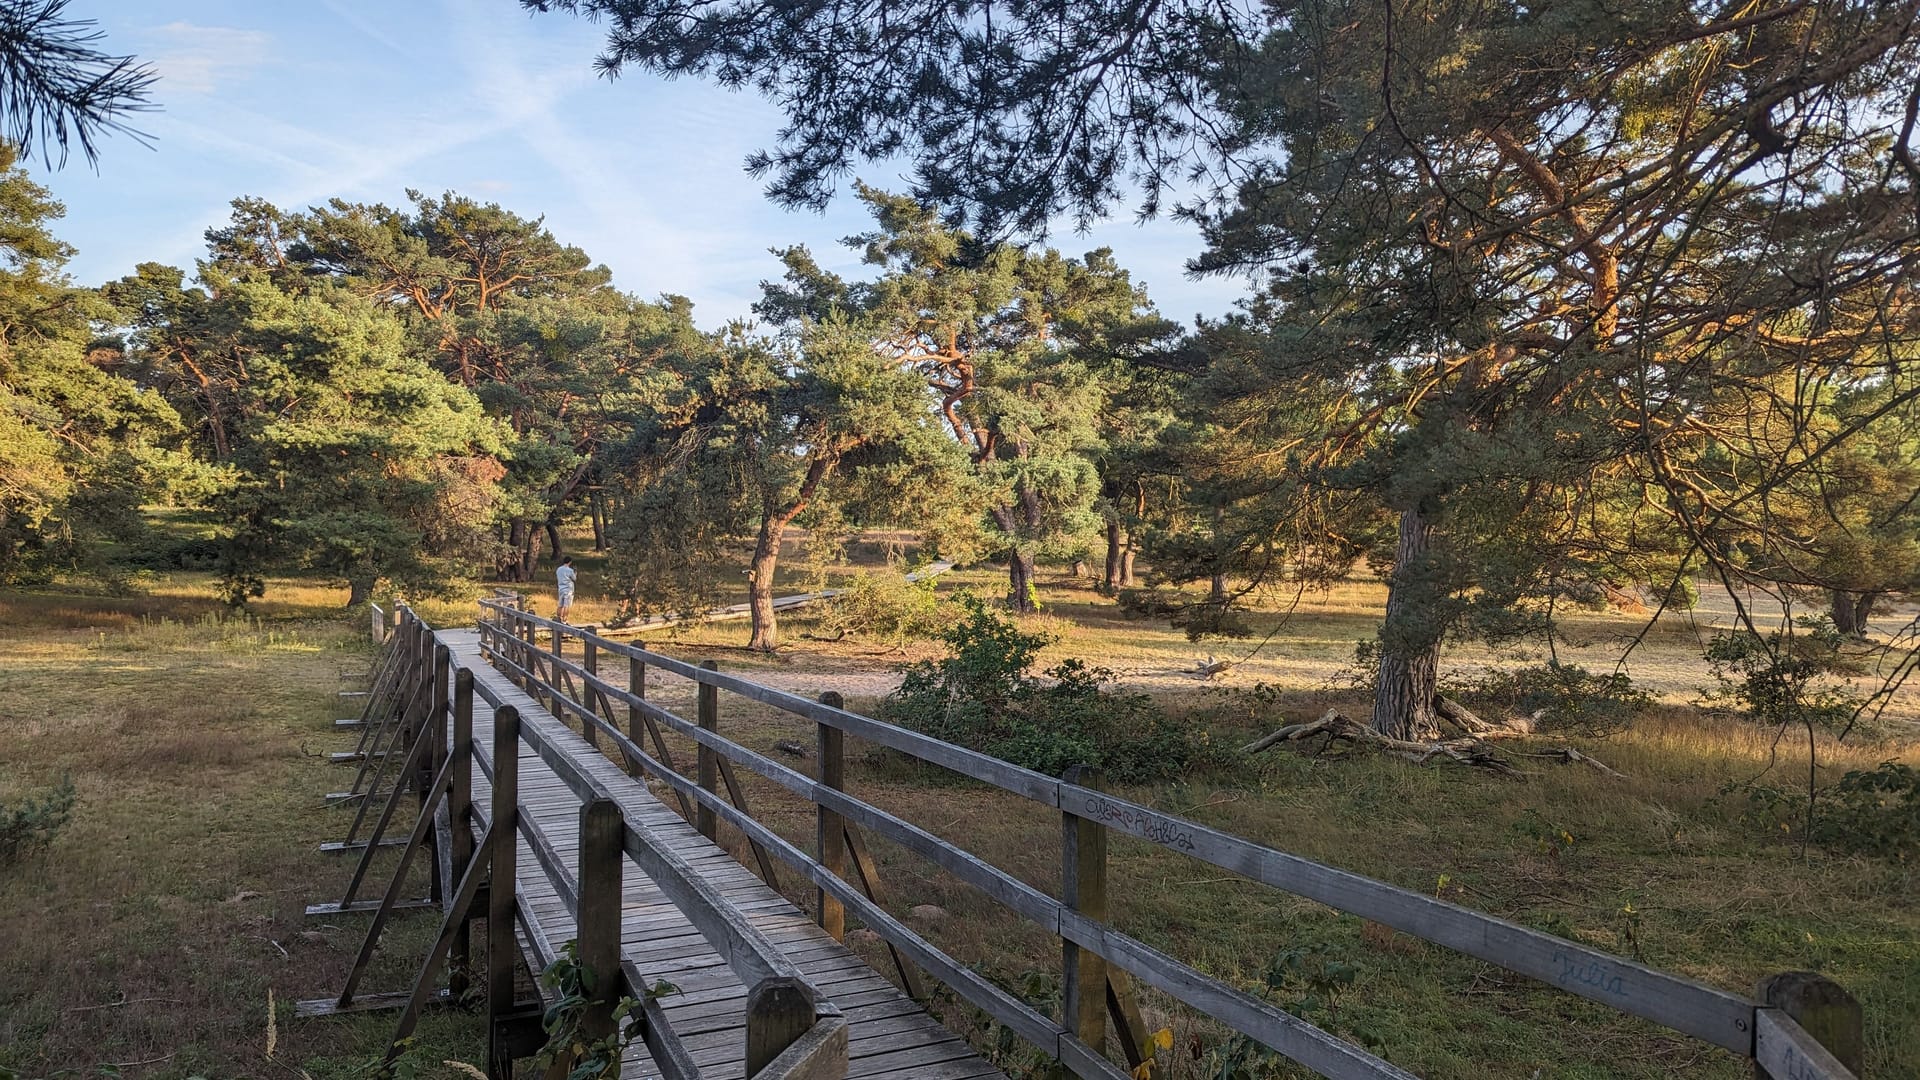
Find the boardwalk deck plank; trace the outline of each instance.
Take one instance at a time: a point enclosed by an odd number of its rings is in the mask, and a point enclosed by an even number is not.
[[[848,1019],[850,1076],[876,1080],[913,1077],[929,1080],[970,1080],[1003,1075],[970,1047],[721,848],[699,835],[677,812],[480,658],[476,631],[441,631],[455,664],[472,670],[476,682],[561,746],[617,802],[627,820],[643,823],[693,866],[786,955]],[[621,916],[622,954],[649,980],[670,982],[680,989],[660,1002],[705,1077],[724,1080],[744,1077],[746,988],[678,908],[628,860]],[[577,876],[579,798],[524,741],[518,762],[521,803],[569,872]],[[517,887],[555,947],[575,936],[574,919],[522,836]],[[491,762],[492,708],[476,695],[473,722],[476,749]],[[641,1079],[661,1075],[638,1043],[628,1053],[624,1075]],[[483,807],[492,796],[485,773],[475,770],[473,799]]]

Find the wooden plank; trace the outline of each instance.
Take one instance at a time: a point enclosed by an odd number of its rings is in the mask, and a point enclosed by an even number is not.
[[[311,918],[333,916],[345,914],[362,914],[378,911],[382,906],[382,899],[368,899],[354,902],[344,906],[336,902],[308,905],[304,909],[304,917]],[[430,898],[419,898],[406,900],[398,900],[390,907],[391,911],[405,911],[440,907],[440,903]]]
[[[308,999],[296,1001],[294,1011],[295,1018],[306,1019],[404,1008],[412,998],[411,991],[361,995],[343,1007],[335,998]],[[446,990],[430,996],[423,1005],[429,1007],[451,1005],[454,999]]]

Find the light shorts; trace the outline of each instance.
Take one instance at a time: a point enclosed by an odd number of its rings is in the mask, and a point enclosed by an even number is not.
[[[569,607],[573,604],[574,595],[572,590],[561,590],[558,594],[558,605],[564,607]]]

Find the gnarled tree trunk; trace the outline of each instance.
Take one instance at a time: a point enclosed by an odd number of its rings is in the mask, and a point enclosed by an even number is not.
[[[1389,737],[1411,740],[1437,739],[1440,733],[1436,705],[1440,633],[1427,627],[1415,627],[1422,602],[1431,597],[1433,584],[1422,577],[1431,569],[1427,565],[1434,524],[1418,506],[1402,512],[1393,574],[1390,581],[1371,728]]]
[[[1122,586],[1122,572],[1123,540],[1120,522],[1109,519],[1106,524],[1106,546],[1104,584],[1107,591],[1112,592],[1116,591]]]
[[[346,606],[350,609],[370,603],[375,583],[375,579],[370,577],[354,577],[349,580],[350,595]]]
[[[837,462],[837,456],[815,457],[794,499],[783,507],[769,500],[763,502],[763,514],[749,571],[749,606],[752,630],[748,648],[771,652],[778,646],[778,625],[773,603],[774,578],[785,531],[795,517],[805,509]]]
[[[1010,550],[1008,555],[1010,588],[1008,602],[1011,609],[1017,613],[1030,614],[1038,610],[1034,581],[1036,570],[1033,554],[1016,548]]]
[[[1832,620],[1838,632],[1850,638],[1865,638],[1872,607],[1879,594],[1871,592],[1856,594],[1838,590],[1830,590],[1830,611]]]

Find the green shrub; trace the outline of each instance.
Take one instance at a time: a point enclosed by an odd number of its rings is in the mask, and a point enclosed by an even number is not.
[[[7,865],[37,849],[47,846],[68,822],[76,800],[75,788],[70,776],[64,776],[59,784],[41,799],[27,799],[14,808],[0,802],[0,865]]]
[[[820,606],[816,625],[820,633],[835,640],[848,635],[898,644],[931,636],[938,632],[943,621],[942,606],[935,592],[935,579],[912,582],[891,574],[863,573],[853,578],[837,595]]]
[[[1722,632],[1709,643],[1705,655],[1718,686],[1709,699],[1764,725],[1802,724],[1841,732],[1852,725],[1862,703],[1840,680],[1857,666],[1844,650],[1848,642],[1825,617],[1797,619],[1793,632],[1776,630],[1762,636],[1748,630]]]
[[[1888,760],[1873,770],[1851,770],[1835,783],[1814,792],[1810,817],[1807,790],[1758,783],[1728,784],[1721,794],[1743,793],[1747,803],[1739,817],[1783,837],[1804,837],[1833,850],[1876,856],[1902,862],[1920,857],[1920,769]]]
[[[1052,641],[1047,635],[1025,632],[971,595],[959,598],[966,617],[939,634],[951,653],[938,661],[923,661],[906,668],[902,685],[880,708],[880,718],[1056,777],[1075,764],[1094,766],[1119,783],[1152,780],[1177,772],[1198,752],[1198,741],[1143,694],[1104,688],[1114,678],[1112,672],[1071,659],[1045,671],[1043,680],[1028,675],[1040,652]]]

